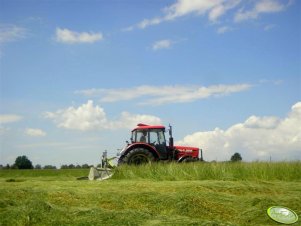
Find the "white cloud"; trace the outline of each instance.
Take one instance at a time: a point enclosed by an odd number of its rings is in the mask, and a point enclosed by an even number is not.
[[[171,40],[165,39],[164,40],[160,40],[155,42],[152,47],[153,50],[166,49],[170,48],[173,43]]]
[[[22,116],[13,114],[2,114],[4,115],[0,115],[0,124],[10,123],[20,121],[22,118]]]
[[[25,134],[29,136],[36,137],[41,137],[46,136],[46,132],[45,132],[42,130],[40,129],[28,128],[25,130]]]
[[[174,20],[178,18],[192,14],[196,15],[201,16],[208,14],[208,18],[210,22],[215,22],[229,10],[237,6],[240,2],[240,0],[177,0],[175,3],[169,6],[164,9],[164,15],[160,17],[156,17],[149,19],[145,19],[137,24],[124,29],[126,31],[131,31],[135,28],[143,29],[149,26],[157,25],[163,22],[168,21]]]
[[[192,102],[197,100],[204,99],[211,97],[216,97],[226,95],[233,93],[245,91],[251,88],[253,86],[249,84],[242,84],[226,85],[220,84],[222,85],[215,85],[207,87],[199,86],[184,86],[180,85],[170,86],[149,86],[145,85],[131,88],[117,89],[92,89],[88,90],[76,91],[76,93],[84,95],[90,97],[100,97],[102,102],[111,102],[124,101],[136,99],[142,97],[146,97],[142,104],[159,105],[171,103],[181,103]]]
[[[217,128],[213,131],[197,132],[187,136],[182,140],[177,142],[178,144],[196,146],[203,148],[205,158],[208,160],[229,160],[231,156],[236,152],[241,153],[244,160],[249,161],[258,159],[261,160],[268,160],[270,156],[275,160],[290,160],[301,159],[301,101],[292,106],[291,111],[286,117],[282,119],[274,116],[268,116],[264,117],[252,116],[248,118],[245,122],[236,124],[225,130]]]
[[[0,24],[0,44],[1,44],[18,40],[26,37],[27,33],[27,29],[14,25],[4,24]]]
[[[244,124],[246,128],[259,128],[272,129],[276,128],[279,123],[279,119],[276,117],[268,116],[270,117],[258,117],[253,115],[246,120]]]
[[[219,27],[217,30],[218,35],[219,34],[223,34],[232,30],[232,28],[227,26],[221,26],[223,27]]]
[[[257,2],[253,8],[254,9],[243,11],[245,10],[241,9],[235,14],[234,21],[236,22],[240,22],[246,20],[252,19],[256,19],[258,18],[260,14],[273,13],[279,12],[284,10],[290,4],[283,4],[284,1],[280,2],[276,0],[259,0],[261,1],[257,1]]]
[[[93,101],[89,100],[87,103],[77,108],[73,107],[73,106],[66,109],[55,111],[57,112],[47,112],[45,115],[46,118],[50,118],[56,123],[58,127],[69,129],[83,130],[90,130],[100,128],[107,128],[107,122],[106,115],[104,111],[101,107],[97,106],[93,107]]]
[[[208,12],[208,19],[213,22],[217,20],[223,15],[230,9],[234,7],[238,4],[239,4],[240,0],[185,0],[178,0],[176,3],[165,9],[165,11],[167,14],[165,17],[166,20],[169,20],[184,16],[191,14],[204,15]]]
[[[145,19],[139,23],[137,25],[138,28],[143,29],[147,27],[147,26],[160,24],[161,22],[165,20],[165,18],[161,18],[157,17],[158,18],[149,19]]]
[[[255,2],[250,10],[249,1],[233,0],[176,0],[175,3],[163,9],[163,15],[151,18],[144,19],[136,24],[123,29],[123,31],[131,31],[135,29],[144,29],[148,27],[160,24],[167,21],[172,21],[185,16],[191,15],[202,16],[207,16],[209,23],[215,23],[220,22],[221,18],[227,14],[231,13],[231,11],[235,10],[234,21],[239,22],[246,20],[258,18],[260,14],[274,13],[282,11],[289,7],[293,2],[293,0],[287,0],[283,1],[277,0],[256,0],[250,2]],[[236,9],[240,6],[239,10]]]
[[[255,10],[259,13],[264,13],[277,12],[281,11],[286,7],[284,6],[286,5],[282,4],[276,0],[260,0],[255,6]]]
[[[237,6],[241,1],[239,0],[229,0],[231,1],[226,1],[222,4],[219,4],[214,7],[209,13],[208,17],[211,22],[215,22],[228,11]]]
[[[86,103],[78,107],[70,107],[66,109],[58,110],[55,112],[46,112],[45,117],[50,119],[54,121],[58,127],[67,129],[71,129],[84,131],[91,130],[114,129],[127,128],[131,128],[139,123],[156,124],[161,124],[160,118],[151,115],[147,115],[133,114],[126,112],[122,112],[120,118],[116,120],[109,120],[106,115],[104,109],[97,105],[95,107],[92,100],[90,100]]]
[[[81,33],[69,30],[70,29],[65,29],[57,28],[56,31],[56,41],[58,42],[70,44],[83,43],[92,43],[103,40],[103,37],[102,33],[98,32],[99,33],[87,32],[81,32]]]

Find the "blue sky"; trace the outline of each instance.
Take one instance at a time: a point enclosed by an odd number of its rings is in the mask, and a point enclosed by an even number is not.
[[[108,150],[113,156],[129,137],[129,131],[139,122],[167,125],[171,123],[174,127],[176,143],[201,147],[204,151],[204,157],[208,160],[228,160],[234,152],[240,152],[244,160],[284,160],[301,159],[301,5],[300,1],[283,0],[220,0],[120,1],[32,1],[0,0],[0,164],[12,164],[17,156],[26,155],[36,164],[97,164],[103,150]]]

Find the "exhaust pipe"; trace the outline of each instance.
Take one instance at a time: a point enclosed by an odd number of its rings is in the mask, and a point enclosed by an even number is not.
[[[200,161],[204,161],[203,158],[203,151],[204,150],[200,149],[201,156]]]
[[[172,149],[174,148],[174,141],[172,135],[172,127],[169,123],[169,148]]]

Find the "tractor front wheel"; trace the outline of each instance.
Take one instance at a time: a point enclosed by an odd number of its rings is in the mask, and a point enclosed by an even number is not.
[[[130,164],[135,165],[146,164],[151,162],[155,160],[154,156],[153,155],[149,150],[142,148],[137,148],[130,151],[123,157],[122,158],[122,163]]]

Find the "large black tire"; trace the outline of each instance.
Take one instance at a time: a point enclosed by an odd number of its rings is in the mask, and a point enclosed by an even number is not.
[[[149,150],[142,148],[135,148],[127,153],[126,155],[122,156],[121,157],[118,162],[118,164],[130,164],[135,165],[146,164],[155,161],[155,157],[154,156]]]

